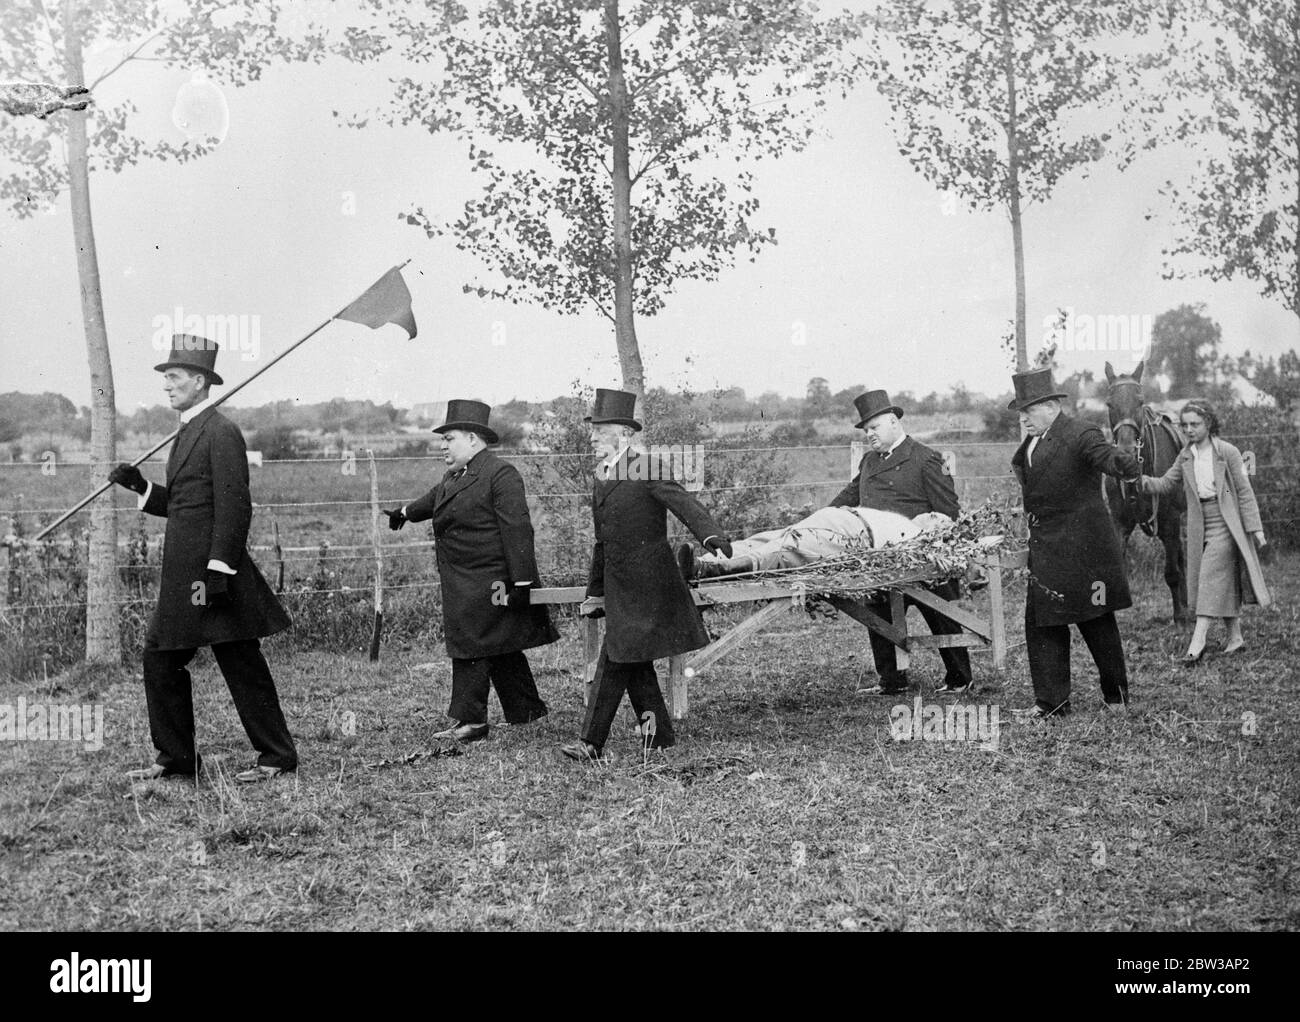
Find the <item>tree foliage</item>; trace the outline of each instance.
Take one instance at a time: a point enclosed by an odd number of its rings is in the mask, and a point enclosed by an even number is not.
[[[1255,356],[1248,350],[1238,362],[1238,371],[1250,381],[1259,390],[1273,398],[1278,408],[1286,412],[1300,411],[1300,357],[1294,349],[1283,353],[1278,358]]]
[[[1204,304],[1185,304],[1156,316],[1152,330],[1151,354],[1147,360],[1150,371],[1166,374],[1171,380],[1167,393],[1170,398],[1181,398],[1200,394],[1215,381],[1210,378],[1218,358],[1221,333],[1220,325],[1204,314]]]
[[[378,114],[389,123],[417,125],[461,139],[483,187],[452,220],[441,210],[416,207],[404,218],[433,236],[445,233],[481,260],[487,273],[465,284],[466,291],[572,314],[592,309],[615,321],[611,190],[615,160],[604,0],[490,0],[471,15],[453,1],[417,7],[375,2],[371,25],[349,31],[339,50],[353,59],[372,62],[394,54],[402,60],[391,106]],[[714,280],[743,253],[753,258],[776,234],[755,224],[752,161],[802,149],[814,133],[813,115],[832,92],[847,89],[861,70],[861,60],[845,51],[859,31],[856,17],[819,18],[804,0],[625,0],[617,6],[627,100],[634,311],[642,317],[657,314],[682,280]]]
[[[211,150],[213,140],[197,137],[180,140],[144,137],[137,128],[138,105],[128,99],[108,106],[99,86],[134,63],[152,61],[185,68],[203,67],[234,85],[257,80],[272,61],[319,60],[323,54],[319,35],[282,32],[283,11],[253,0],[75,0],[73,6],[84,51],[97,55],[86,66],[86,87],[90,95],[93,127],[89,137],[89,172],[116,171],[152,158],[186,162]],[[49,208],[68,184],[68,167],[62,150],[66,121],[59,116],[0,119],[0,163],[7,171],[0,179],[0,199],[20,219]],[[18,0],[0,5],[0,82],[43,84],[64,82],[65,30],[55,0]]]
[[[1164,189],[1175,204],[1179,239],[1167,252],[1166,277],[1187,276],[1178,261],[1184,257],[1213,281],[1242,278],[1257,282],[1264,297],[1277,300],[1300,318],[1300,73],[1300,5],[1293,0],[1205,0],[1195,8],[1215,29],[1212,40],[1192,46],[1169,75],[1177,95],[1200,98],[1205,102],[1188,105],[1173,131],[1177,138],[1201,142],[1201,156],[1190,184],[1169,182]]]
[[[875,20],[871,65],[880,93],[889,101],[900,152],[938,189],[954,194],[976,209],[1006,211],[1011,221],[1015,248],[1016,366],[1028,367],[1023,260],[1020,221],[1023,208],[1048,199],[1061,179],[1075,170],[1084,172],[1113,145],[1118,153],[1128,151],[1113,139],[1125,117],[1119,104],[1106,111],[1120,84],[1135,81],[1133,70],[1144,62],[1118,52],[1119,40],[1168,23],[1169,14],[1159,3],[1110,0],[883,0]]]

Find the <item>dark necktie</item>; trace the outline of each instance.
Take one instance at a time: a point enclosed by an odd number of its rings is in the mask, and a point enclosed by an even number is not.
[[[174,472],[179,451],[185,437],[186,432],[193,420],[193,418],[187,422],[181,422],[176,438],[172,443],[165,469],[165,477],[170,480]]]

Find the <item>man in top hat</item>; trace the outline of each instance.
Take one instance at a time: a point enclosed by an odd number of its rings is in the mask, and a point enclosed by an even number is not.
[[[1070,713],[1070,624],[1078,627],[1099,670],[1103,698],[1108,705],[1127,706],[1128,686],[1125,658],[1115,612],[1131,605],[1121,546],[1102,496],[1102,474],[1136,480],[1140,471],[1138,460],[1105,440],[1099,427],[1062,414],[1062,401],[1067,395],[1055,388],[1049,367],[1013,374],[1015,397],[1008,407],[1017,411],[1027,435],[1013,456],[1012,467],[1022,486],[1024,510],[1029,527],[1029,573],[1025,614],[1026,646],[1036,705],[1016,713],[1036,720]]]
[[[390,529],[399,530],[405,523],[432,520],[441,588],[445,644],[452,661],[452,690],[448,714],[455,723],[434,737],[467,743],[488,737],[488,689],[495,687],[507,724],[525,724],[546,715],[549,710],[539,694],[525,651],[559,639],[546,606],[530,604],[531,589],[538,580],[533,533],[522,477],[516,468],[486,449],[500,438],[489,426],[490,406],[474,400],[453,400],[448,403],[447,421],[433,430],[442,437],[447,472],[437,486],[417,500],[388,514]]]
[[[561,749],[567,757],[587,762],[601,759],[610,728],[626,690],[649,748],[665,748],[675,743],[672,725],[657,679],[653,661],[706,646],[710,640],[667,540],[667,511],[676,515],[708,550],[731,556],[731,545],[711,515],[672,478],[669,464],[632,447],[633,436],[643,428],[634,416],[636,394],[598,388],[592,413],[583,420],[591,424],[591,443],[602,460],[597,470],[592,503],[595,537],[587,596],[604,598],[604,608],[583,612],[606,618],[606,631],[596,668],[595,693],[589,702],[580,740]]]
[[[200,647],[209,646],[228,686],[249,740],[259,755],[256,765],[235,775],[240,783],[263,781],[297,768],[297,755],[268,666],[260,650],[260,639],[289,627],[290,620],[245,548],[252,510],[245,441],[238,427],[214,408],[205,407],[211,386],[224,383],[215,369],[217,344],[201,337],[174,334],[169,359],[158,365],[171,406],[180,412],[181,426],[168,458],[165,485],[147,481],[136,467],[120,463],[108,479],[139,494],[139,507],[147,513],[167,518],[158,602],[144,643],[143,670],[151,733],[158,755],[154,766],[128,772],[133,780],[196,775],[202,763],[195,747],[191,677],[186,667]]]
[[[859,472],[833,500],[830,507],[856,506],[894,512],[915,520],[921,514],[937,513],[956,520],[960,510],[952,477],[945,472],[941,454],[907,435],[901,423],[905,411],[891,402],[886,390],[871,390],[854,399],[859,418],[855,427],[864,430],[870,449],[860,463]],[[870,641],[879,684],[864,691],[871,695],[896,695],[908,691],[907,671],[898,670],[895,643],[870,630]],[[967,649],[959,646],[939,649],[946,673],[940,693],[967,692],[973,680]],[[962,627],[933,608],[906,598],[904,607],[917,606],[932,634],[959,634]],[[959,596],[959,581],[953,579],[927,587],[943,599],[956,600]],[[890,602],[886,599],[870,604],[873,612],[892,623]]]

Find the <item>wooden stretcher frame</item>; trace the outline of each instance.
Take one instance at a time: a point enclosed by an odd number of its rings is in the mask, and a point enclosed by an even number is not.
[[[943,599],[917,583],[902,583],[887,588],[894,623],[886,622],[862,601],[833,596],[830,601],[836,609],[895,643],[897,668],[907,670],[911,650],[918,648],[972,647],[991,649],[993,669],[1000,674],[1005,668],[1007,641],[1005,614],[1004,571],[1026,567],[1027,551],[1004,551],[981,562],[988,579],[989,618],[985,619],[954,602]],[[685,718],[689,707],[688,680],[730,652],[781,614],[803,605],[808,593],[798,586],[769,581],[715,583],[691,589],[698,607],[745,603],[763,605],[704,648],[669,658],[669,675],[665,698],[674,721]],[[904,603],[906,597],[930,607],[961,626],[963,632],[950,635],[914,634],[909,631]],[[603,620],[586,617],[584,621],[584,678],[586,698],[590,700],[603,633]],[[535,589],[530,598],[534,604],[566,605],[588,603],[584,586]],[[604,598],[590,598],[590,606],[603,606]]]

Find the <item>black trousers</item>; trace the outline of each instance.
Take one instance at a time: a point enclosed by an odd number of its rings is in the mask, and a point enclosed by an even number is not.
[[[1032,603],[1027,600],[1025,618],[1026,646],[1036,705],[1050,712],[1069,713],[1071,684],[1070,653],[1071,636],[1068,625],[1038,626],[1035,621]],[[1075,625],[1084,639],[1098,669],[1104,701],[1113,704],[1128,703],[1128,680],[1122,642],[1115,614],[1111,612]]]
[[[459,723],[487,723],[489,687],[495,687],[506,721],[512,724],[524,724],[546,715],[549,709],[539,695],[528,660],[522,650],[484,658],[452,660],[452,692],[448,715]]]
[[[273,679],[257,638],[214,644],[210,647],[228,687],[249,740],[258,754],[258,764],[289,770],[297,768],[296,749],[283,714]],[[195,731],[191,677],[187,667],[198,649],[161,650],[148,639],[143,656],[144,679],[152,739],[159,753],[155,762],[171,770],[184,773],[197,772],[201,762],[195,748]]]
[[[874,663],[883,688],[907,687],[906,673],[898,670],[896,664],[896,645],[874,631],[869,631]],[[939,649],[945,668],[945,685],[964,686],[971,682],[972,676],[968,651],[960,646]],[[962,627],[932,608],[905,597],[903,607],[917,606],[932,634],[960,634]],[[954,601],[960,596],[958,580],[952,579],[942,584],[927,587],[941,598]],[[870,609],[893,624],[889,601],[870,604]]]
[[[602,642],[595,678],[595,693],[588,705],[581,736],[583,740],[598,748],[604,747],[625,691],[642,726],[648,724],[646,713],[653,714],[654,735],[649,744],[656,749],[676,744],[671,718],[658,683],[653,661],[629,663],[610,662]]]

